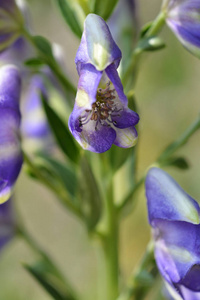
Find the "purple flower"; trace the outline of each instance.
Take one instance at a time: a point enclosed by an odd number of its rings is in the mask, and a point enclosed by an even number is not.
[[[184,47],[196,56],[200,58],[200,0],[168,0],[164,2],[164,8],[167,12],[167,18],[166,20],[168,25],[172,30],[183,45]]]
[[[9,199],[7,202],[0,205],[0,252],[4,246],[13,238],[15,234],[16,226],[15,216],[12,203],[12,199]]]
[[[50,131],[41,103],[40,92],[48,98],[47,91],[44,83],[44,79],[39,75],[34,75],[31,79],[26,91],[24,98],[24,104],[22,112],[22,120],[21,129],[24,140],[24,142],[33,148],[38,149],[38,147],[47,150],[49,146],[52,146],[52,137]]]
[[[14,66],[8,65],[0,68],[0,203],[4,202],[10,198],[14,184],[19,174],[22,164],[23,159],[22,154],[20,143],[20,139],[19,130],[20,125],[21,117],[19,109],[19,102],[21,87],[21,82],[19,72]]]
[[[75,101],[75,105],[69,120],[69,127],[73,135],[84,149],[99,153],[109,150],[112,144],[126,148],[134,146],[137,139],[137,133],[135,127],[139,120],[139,116],[127,107],[128,101],[123,91],[123,87],[117,72],[117,68],[121,59],[121,52],[115,43],[112,37],[108,27],[104,20],[100,17],[94,14],[89,14],[86,19],[82,39],[75,60],[80,78],[79,77],[78,89]]]
[[[188,293],[195,293],[200,292],[200,208],[197,202],[190,196],[165,172],[158,168],[151,168],[148,173],[146,179],[146,193],[148,210],[149,222],[152,227],[155,241],[155,257],[158,268],[161,274],[167,283],[168,287],[179,296],[179,299],[199,299],[197,298],[189,298],[185,295]]]
[[[24,24],[22,15],[14,0],[0,0],[0,51],[2,51],[9,47],[12,43],[18,39],[21,34]]]
[[[123,55],[125,53],[129,55],[132,50],[134,40],[137,34],[139,29],[138,24],[138,13],[137,4],[135,0],[119,0],[115,9],[108,21],[107,23],[114,38],[117,43],[122,51]],[[129,45],[129,47],[126,46]]]

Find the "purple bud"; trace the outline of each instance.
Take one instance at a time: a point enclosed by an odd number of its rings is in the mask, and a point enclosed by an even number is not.
[[[196,56],[200,58],[200,0],[168,0],[164,2],[163,8],[167,10],[167,16],[166,20],[168,25],[186,49]]]

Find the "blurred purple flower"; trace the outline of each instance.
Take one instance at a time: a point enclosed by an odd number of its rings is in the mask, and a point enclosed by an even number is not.
[[[18,69],[13,66],[9,65],[1,68],[0,71],[0,204],[6,201],[10,198],[14,184],[19,174],[22,165],[23,159],[20,143],[20,138],[19,129],[20,125],[21,117],[19,109],[19,101],[21,88],[21,84],[20,75]]]
[[[0,0],[0,51],[2,51],[9,47],[12,43],[18,39],[21,34],[24,24],[23,18],[19,9],[14,0]]]
[[[14,237],[16,230],[16,225],[15,216],[12,203],[12,199],[9,199],[7,202],[0,205],[0,252],[4,246]]]
[[[165,0],[163,7],[167,12],[167,18],[166,20],[168,25],[172,30],[183,45],[184,47],[196,56],[200,58],[200,0]]]
[[[172,291],[172,292],[176,292],[180,299],[197,299],[195,298],[188,298],[187,293],[197,295],[193,292],[200,292],[200,209],[198,203],[192,198],[165,172],[158,168],[151,168],[148,173],[146,179],[146,193],[148,210],[149,222],[152,227],[155,241],[155,257],[158,269]]]
[[[84,149],[99,153],[109,150],[112,144],[126,148],[134,146],[137,140],[137,133],[135,127],[139,120],[139,116],[127,107],[128,101],[123,91],[123,87],[117,72],[117,68],[121,59],[121,52],[112,37],[109,28],[102,18],[94,14],[89,14],[86,19],[82,39],[75,60],[78,72],[80,77],[73,111],[69,119],[69,127],[73,135]]]
[[[108,25],[113,37],[117,44],[120,48],[123,54],[123,56],[122,60],[123,62],[123,58],[127,58],[133,50],[134,42],[139,30],[138,21],[138,13],[137,4],[135,0],[119,0],[115,9],[108,21]]]
[[[24,102],[22,118],[22,124],[21,129],[23,137],[26,142],[32,140],[33,143],[30,144],[33,146],[33,144],[38,151],[37,147],[41,148],[39,144],[42,144],[42,148],[46,150],[48,147],[52,146],[52,138],[49,126],[42,108],[40,96],[41,92],[48,100],[48,96],[43,77],[40,75],[36,75],[31,78],[30,83],[26,92],[24,96]]]

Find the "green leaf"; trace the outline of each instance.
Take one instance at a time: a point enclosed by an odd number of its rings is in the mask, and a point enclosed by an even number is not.
[[[89,230],[93,229],[97,223],[100,218],[102,209],[102,202],[99,190],[98,185],[95,178],[91,168],[86,158],[82,157],[80,164],[81,173],[80,174],[80,178],[78,186],[79,186],[80,202],[82,212],[85,217],[85,220],[87,224]]]
[[[80,23],[80,21],[77,16],[76,11],[74,10],[72,5],[73,1],[69,0],[57,0],[56,2],[58,3],[59,7],[64,18],[66,22],[74,33],[80,38],[82,34],[82,27]]]
[[[27,66],[30,67],[41,67],[44,63],[44,61],[39,58],[31,58],[27,60],[23,63]]]
[[[74,197],[77,191],[77,180],[76,173],[65,164],[55,159],[43,154],[38,154],[40,155],[36,157],[35,162],[40,169],[41,170],[47,174],[48,178],[50,177],[51,181],[56,182],[54,181],[59,181],[60,184],[64,187],[65,187],[68,192]]]
[[[154,36],[150,37],[141,39],[139,43],[138,48],[142,49],[144,51],[152,51],[159,50],[165,47],[165,44],[162,39],[156,36]]]
[[[118,2],[118,0],[103,0],[105,1],[97,0],[90,0],[90,7],[92,12],[100,16],[105,20],[107,20],[109,18]]]
[[[145,35],[151,27],[153,22],[154,21],[151,21],[147,23],[142,27],[140,34],[140,36],[141,38],[145,36]]]
[[[185,170],[189,168],[190,166],[188,162],[185,158],[181,157],[173,157],[167,160],[162,162],[161,165],[162,166],[173,166],[180,169]]]
[[[65,155],[72,161],[76,163],[78,162],[79,156],[79,150],[72,135],[71,134],[68,128],[58,115],[49,105],[46,100],[44,95],[41,95],[41,97],[44,109],[50,126],[57,142],[60,147]]]
[[[33,265],[24,264],[25,269],[34,277],[47,292],[51,295],[53,299],[58,300],[73,300],[77,299],[73,294],[73,293],[70,287],[65,282],[60,275],[57,274],[56,269],[52,268],[52,267],[47,261],[41,260],[40,261]]]
[[[53,54],[51,45],[49,41],[45,38],[41,36],[33,36],[33,41],[35,45],[41,53],[45,55],[45,57],[48,56],[51,58],[53,58]]]

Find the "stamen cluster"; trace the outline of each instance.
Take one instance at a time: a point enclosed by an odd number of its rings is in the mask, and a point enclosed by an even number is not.
[[[112,124],[116,126],[117,122],[112,120],[112,116],[113,117],[121,116],[119,112],[123,110],[122,108],[118,108],[115,100],[116,98],[115,93],[115,89],[110,89],[110,82],[109,82],[105,85],[107,85],[105,89],[99,88],[98,88],[96,97],[97,101],[96,102],[92,104],[92,109],[90,110],[85,110],[86,115],[85,113],[83,116],[79,117],[79,126],[82,127],[82,126],[87,124],[90,120],[96,122],[95,129],[95,130],[99,129],[97,127],[99,123],[104,126],[106,126],[110,127],[111,125]]]

